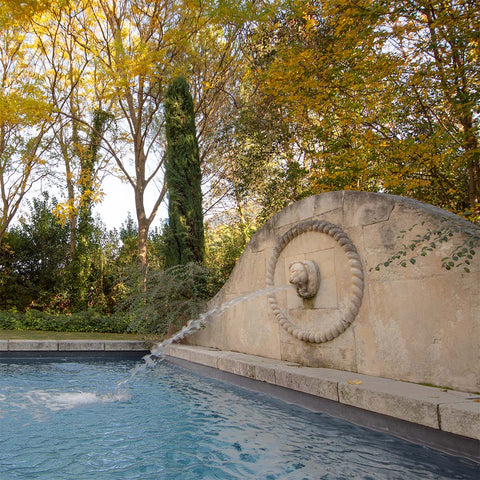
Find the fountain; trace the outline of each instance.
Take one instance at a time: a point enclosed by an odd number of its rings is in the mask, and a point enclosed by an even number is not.
[[[223,313],[210,315],[207,327],[174,339],[164,349],[169,358],[184,360],[272,385],[305,393],[393,418],[454,435],[452,442],[459,445],[465,439],[475,439],[469,448],[477,453],[480,427],[479,377],[480,325],[480,257],[477,253],[480,243],[480,228],[454,214],[414,200],[385,194],[346,191],[327,193],[308,198],[291,205],[270,219],[253,237],[224,287],[210,304],[213,313],[219,307]],[[238,297],[250,298],[225,310],[220,307]],[[289,283],[296,288],[274,290]],[[428,434],[422,431],[415,440],[421,441]],[[253,295],[266,289],[272,289],[265,295]]]
[[[479,392],[478,360],[480,325],[478,313],[480,309],[480,255],[469,255],[468,274],[462,267],[447,269],[441,263],[461,245],[480,241],[480,228],[446,211],[409,199],[383,194],[347,191],[321,194],[291,205],[268,221],[257,233],[238,262],[229,280],[211,304],[213,311],[232,299],[292,282],[298,291],[286,290],[253,297],[252,301],[237,304],[210,319],[209,326],[184,340],[186,344],[237,352],[296,363],[311,367],[328,368],[404,381],[437,385],[470,392]],[[404,246],[406,250],[396,262],[390,258]],[[435,241],[434,236],[440,237],[443,232],[450,236],[448,242]],[[415,251],[409,249],[416,239],[419,246]]]

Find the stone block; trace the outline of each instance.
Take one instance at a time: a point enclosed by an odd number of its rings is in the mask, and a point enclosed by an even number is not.
[[[343,208],[344,192],[340,191],[328,192],[328,194],[314,196],[314,216],[320,216],[324,220],[328,221],[335,224],[342,223],[343,219]]]
[[[249,354],[257,354],[262,351],[263,356],[274,357],[279,355],[278,324],[274,319],[265,294],[253,297],[247,296],[235,303],[238,297],[225,297],[225,302],[233,302],[230,307],[219,314],[214,316],[209,320],[206,328],[188,339],[188,342],[199,342],[203,345],[209,345],[223,350],[240,351]]]
[[[275,216],[263,225],[261,229],[257,231],[251,239],[242,255],[239,260],[244,256],[248,255],[252,252],[256,253],[258,252],[271,251],[275,244]]]
[[[439,425],[437,410],[437,403],[434,398],[430,399],[426,398],[422,399],[412,395],[402,394],[401,387],[399,392],[393,391],[397,385],[393,382],[388,381],[376,383],[375,381],[369,382],[361,381],[361,384],[353,383],[357,380],[352,379],[352,383],[346,382],[340,382],[338,386],[339,402],[374,412],[426,426],[438,429]],[[389,389],[389,382],[391,386]]]
[[[86,340],[59,340],[58,343],[58,350],[63,351],[101,351],[105,350],[104,341]]]
[[[452,272],[450,283],[441,275],[422,278],[421,282],[414,279],[400,279],[396,281],[370,283],[368,290],[369,317],[364,319],[363,326],[370,325],[369,333],[365,328],[356,333],[368,333],[368,337],[357,336],[358,343],[362,345],[362,350],[374,349],[378,353],[371,363],[367,363],[368,356],[358,355],[358,365],[359,371],[405,381],[430,384],[468,391],[480,391],[480,378],[472,365],[478,365],[478,352],[480,348],[480,324],[477,317],[480,306],[480,294],[477,286],[470,285],[474,277],[464,279],[463,295],[454,294],[453,286],[458,272]],[[467,298],[470,307],[464,307]]]
[[[478,403],[479,398],[464,402],[447,404],[440,404],[439,408],[440,424],[441,430],[452,433],[480,440],[480,403]]]
[[[0,343],[0,351],[8,351],[8,340],[1,340]]]
[[[286,228],[288,229],[291,225],[313,217],[316,206],[315,197],[309,197],[300,201],[285,208],[275,216],[275,228],[278,233]]]
[[[317,372],[317,368],[310,371],[299,366],[276,367],[275,372],[276,384],[283,387],[324,398],[336,401],[338,401],[337,380],[326,378]]]
[[[294,337],[289,333],[285,329],[281,328],[281,343],[282,359],[287,361],[294,362],[311,367],[352,371],[356,371],[355,337],[353,325],[344,332],[333,340],[319,344],[314,343],[304,342]]]
[[[125,340],[121,341],[105,341],[105,351],[126,351],[145,350],[149,350],[146,346],[145,342],[138,340]]]
[[[394,201],[391,196],[379,194],[375,195],[370,195],[366,193],[346,191],[344,194],[344,201],[343,205],[344,213],[343,223],[345,227],[369,225],[388,220],[394,208]]]
[[[185,346],[181,346],[173,344],[167,345],[169,346],[164,347],[164,354],[168,356],[172,356],[180,359],[190,361],[192,349]]]
[[[218,368],[218,362],[219,352],[215,351],[201,350],[190,350],[190,361],[194,363],[198,363],[207,366]]]
[[[276,372],[275,368],[271,365],[267,365],[262,363],[255,366],[255,378],[256,380],[272,384],[276,383]]]
[[[40,341],[32,340],[10,340],[8,344],[9,351],[58,351],[58,342],[55,340],[44,340]]]
[[[223,371],[250,378],[254,379],[256,378],[255,371],[255,365],[251,363],[244,361],[233,354],[226,354],[219,358],[217,364],[219,369]]]
[[[232,280],[229,285],[228,294],[231,296],[239,296],[260,290],[265,288],[266,280],[266,260],[263,252],[256,253],[252,252],[251,254],[246,256],[243,260],[238,262],[232,274]]]
[[[254,377],[256,380],[272,384],[275,384],[275,372],[277,367],[283,365],[283,362],[269,358],[260,357],[253,355],[242,354],[231,352],[230,355],[244,363],[250,365],[254,370]],[[251,375],[251,368],[246,368],[247,373]]]

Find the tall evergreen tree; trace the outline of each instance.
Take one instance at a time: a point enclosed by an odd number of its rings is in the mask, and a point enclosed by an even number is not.
[[[165,266],[168,267],[193,261],[198,262],[203,262],[204,256],[204,237],[202,203],[200,159],[196,133],[193,100],[189,90],[189,85],[184,77],[177,77],[171,83],[166,93],[165,103],[167,150],[166,175],[169,205],[168,209],[169,217],[168,226],[166,230]]]

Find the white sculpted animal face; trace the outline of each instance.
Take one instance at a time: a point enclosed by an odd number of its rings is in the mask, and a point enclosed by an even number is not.
[[[298,295],[304,298],[311,298],[315,296],[319,287],[319,269],[315,262],[311,261],[298,261],[291,264],[289,268],[290,273],[289,277],[289,281],[292,285],[296,286]]]

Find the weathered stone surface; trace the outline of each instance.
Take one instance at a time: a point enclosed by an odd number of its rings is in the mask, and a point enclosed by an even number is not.
[[[343,381],[338,384],[340,402],[350,405],[415,423],[439,429],[440,425],[438,414],[438,405],[443,403],[448,404],[454,404],[470,398],[470,393],[457,392],[385,379],[361,375],[353,375],[351,380]]]
[[[7,351],[8,349],[8,340],[1,340],[0,343],[0,351]]]
[[[105,350],[105,346],[103,341],[88,340],[58,340],[58,350],[63,351],[101,351]]]
[[[480,440],[480,403],[477,402],[480,396],[475,399],[471,399],[467,401],[463,402],[448,404],[439,404],[439,412],[441,429],[448,432]]]
[[[344,191],[337,191],[335,192],[330,192],[329,195],[317,195],[313,197],[314,201],[314,217],[318,217],[320,216],[325,220],[334,224],[343,223],[343,209]]]
[[[276,371],[274,366],[265,364],[259,364],[255,366],[255,379],[259,381],[266,382],[272,384],[276,384]]]
[[[192,350],[190,353],[190,361],[212,367],[218,368],[218,364],[219,356],[216,352],[196,350]]]
[[[352,191],[344,192],[344,217],[343,222],[345,226],[364,226],[386,221],[389,217],[394,208],[395,201],[391,196],[382,194],[370,195],[359,194],[359,192]]]
[[[315,197],[308,197],[299,202],[295,205],[293,204],[285,208],[282,215],[275,218],[275,227],[279,233],[286,228],[307,218],[311,218],[314,216],[314,212],[317,207]]]
[[[164,353],[171,356],[185,360],[190,361],[191,357],[191,352],[193,348],[194,347],[189,347],[185,346],[179,347],[180,346],[174,344],[170,344],[164,348]]]
[[[54,351],[58,350],[58,345],[57,341],[53,340],[44,340],[40,341],[28,340],[10,340],[8,344],[9,351]]]
[[[354,347],[355,343],[355,338],[353,329],[349,329],[341,335],[329,342],[320,344],[306,343],[291,336],[285,331],[281,330],[282,360],[293,362],[306,366],[329,369],[330,368],[351,371],[356,371],[356,360]],[[327,320],[329,315],[326,315]]]
[[[309,369],[293,366],[286,366],[277,368],[275,371],[276,384],[283,387],[302,392],[307,393],[331,400],[338,401],[338,392],[337,387],[338,381],[333,378],[328,378],[317,371],[319,369]]]
[[[145,343],[146,342],[134,340],[130,340],[114,341],[110,340],[104,342],[106,351],[122,351],[147,350]]]
[[[327,367],[411,382],[425,383],[473,392],[480,392],[480,315],[480,228],[450,213],[414,200],[383,194],[348,191],[326,193],[294,203],[273,217],[257,233],[239,260],[229,280],[211,305],[218,305],[242,295],[262,291],[271,274],[275,288],[288,285],[289,265],[294,261],[316,261],[320,272],[320,283],[317,295],[312,299],[301,299],[293,289],[275,293],[274,303],[261,296],[243,301],[209,320],[206,328],[188,339],[189,343],[277,359],[284,359],[316,367]],[[288,242],[279,249],[280,238],[308,221],[332,223],[347,235],[358,253],[358,262],[345,252],[341,233],[335,238],[324,231],[306,231],[290,237]],[[452,255],[455,248],[473,239],[475,243],[468,274],[462,268],[442,269],[442,259]],[[447,241],[437,242],[425,257],[420,254],[423,247],[429,247],[437,230],[452,232]],[[406,267],[396,261],[383,266],[396,253],[405,249]],[[416,243],[423,241],[414,252],[408,246]],[[289,322],[280,322],[279,310]],[[352,316],[352,301],[358,307]],[[363,291],[359,290],[358,281],[363,282]]]
[[[476,364],[479,368],[478,357],[480,333],[480,323],[476,312],[463,307],[463,303],[467,302],[479,312],[480,308],[479,296],[473,291],[479,287],[464,285],[462,296],[452,294],[458,272],[452,272],[450,282],[440,276],[425,277],[421,281],[414,279],[400,279],[396,281],[370,283],[369,290],[371,313],[368,323],[373,332],[373,338],[357,337],[359,370],[369,369],[368,373],[390,377],[394,371],[397,378],[449,387],[461,390],[480,391],[480,378],[477,368],[471,368]],[[368,354],[363,353],[372,348],[376,349],[377,355],[368,366]],[[480,283],[480,277],[476,271],[468,279]]]
[[[255,365],[241,360],[235,357],[234,353],[230,355],[226,355],[218,359],[217,365],[220,370],[253,379],[256,378],[255,371]]]

